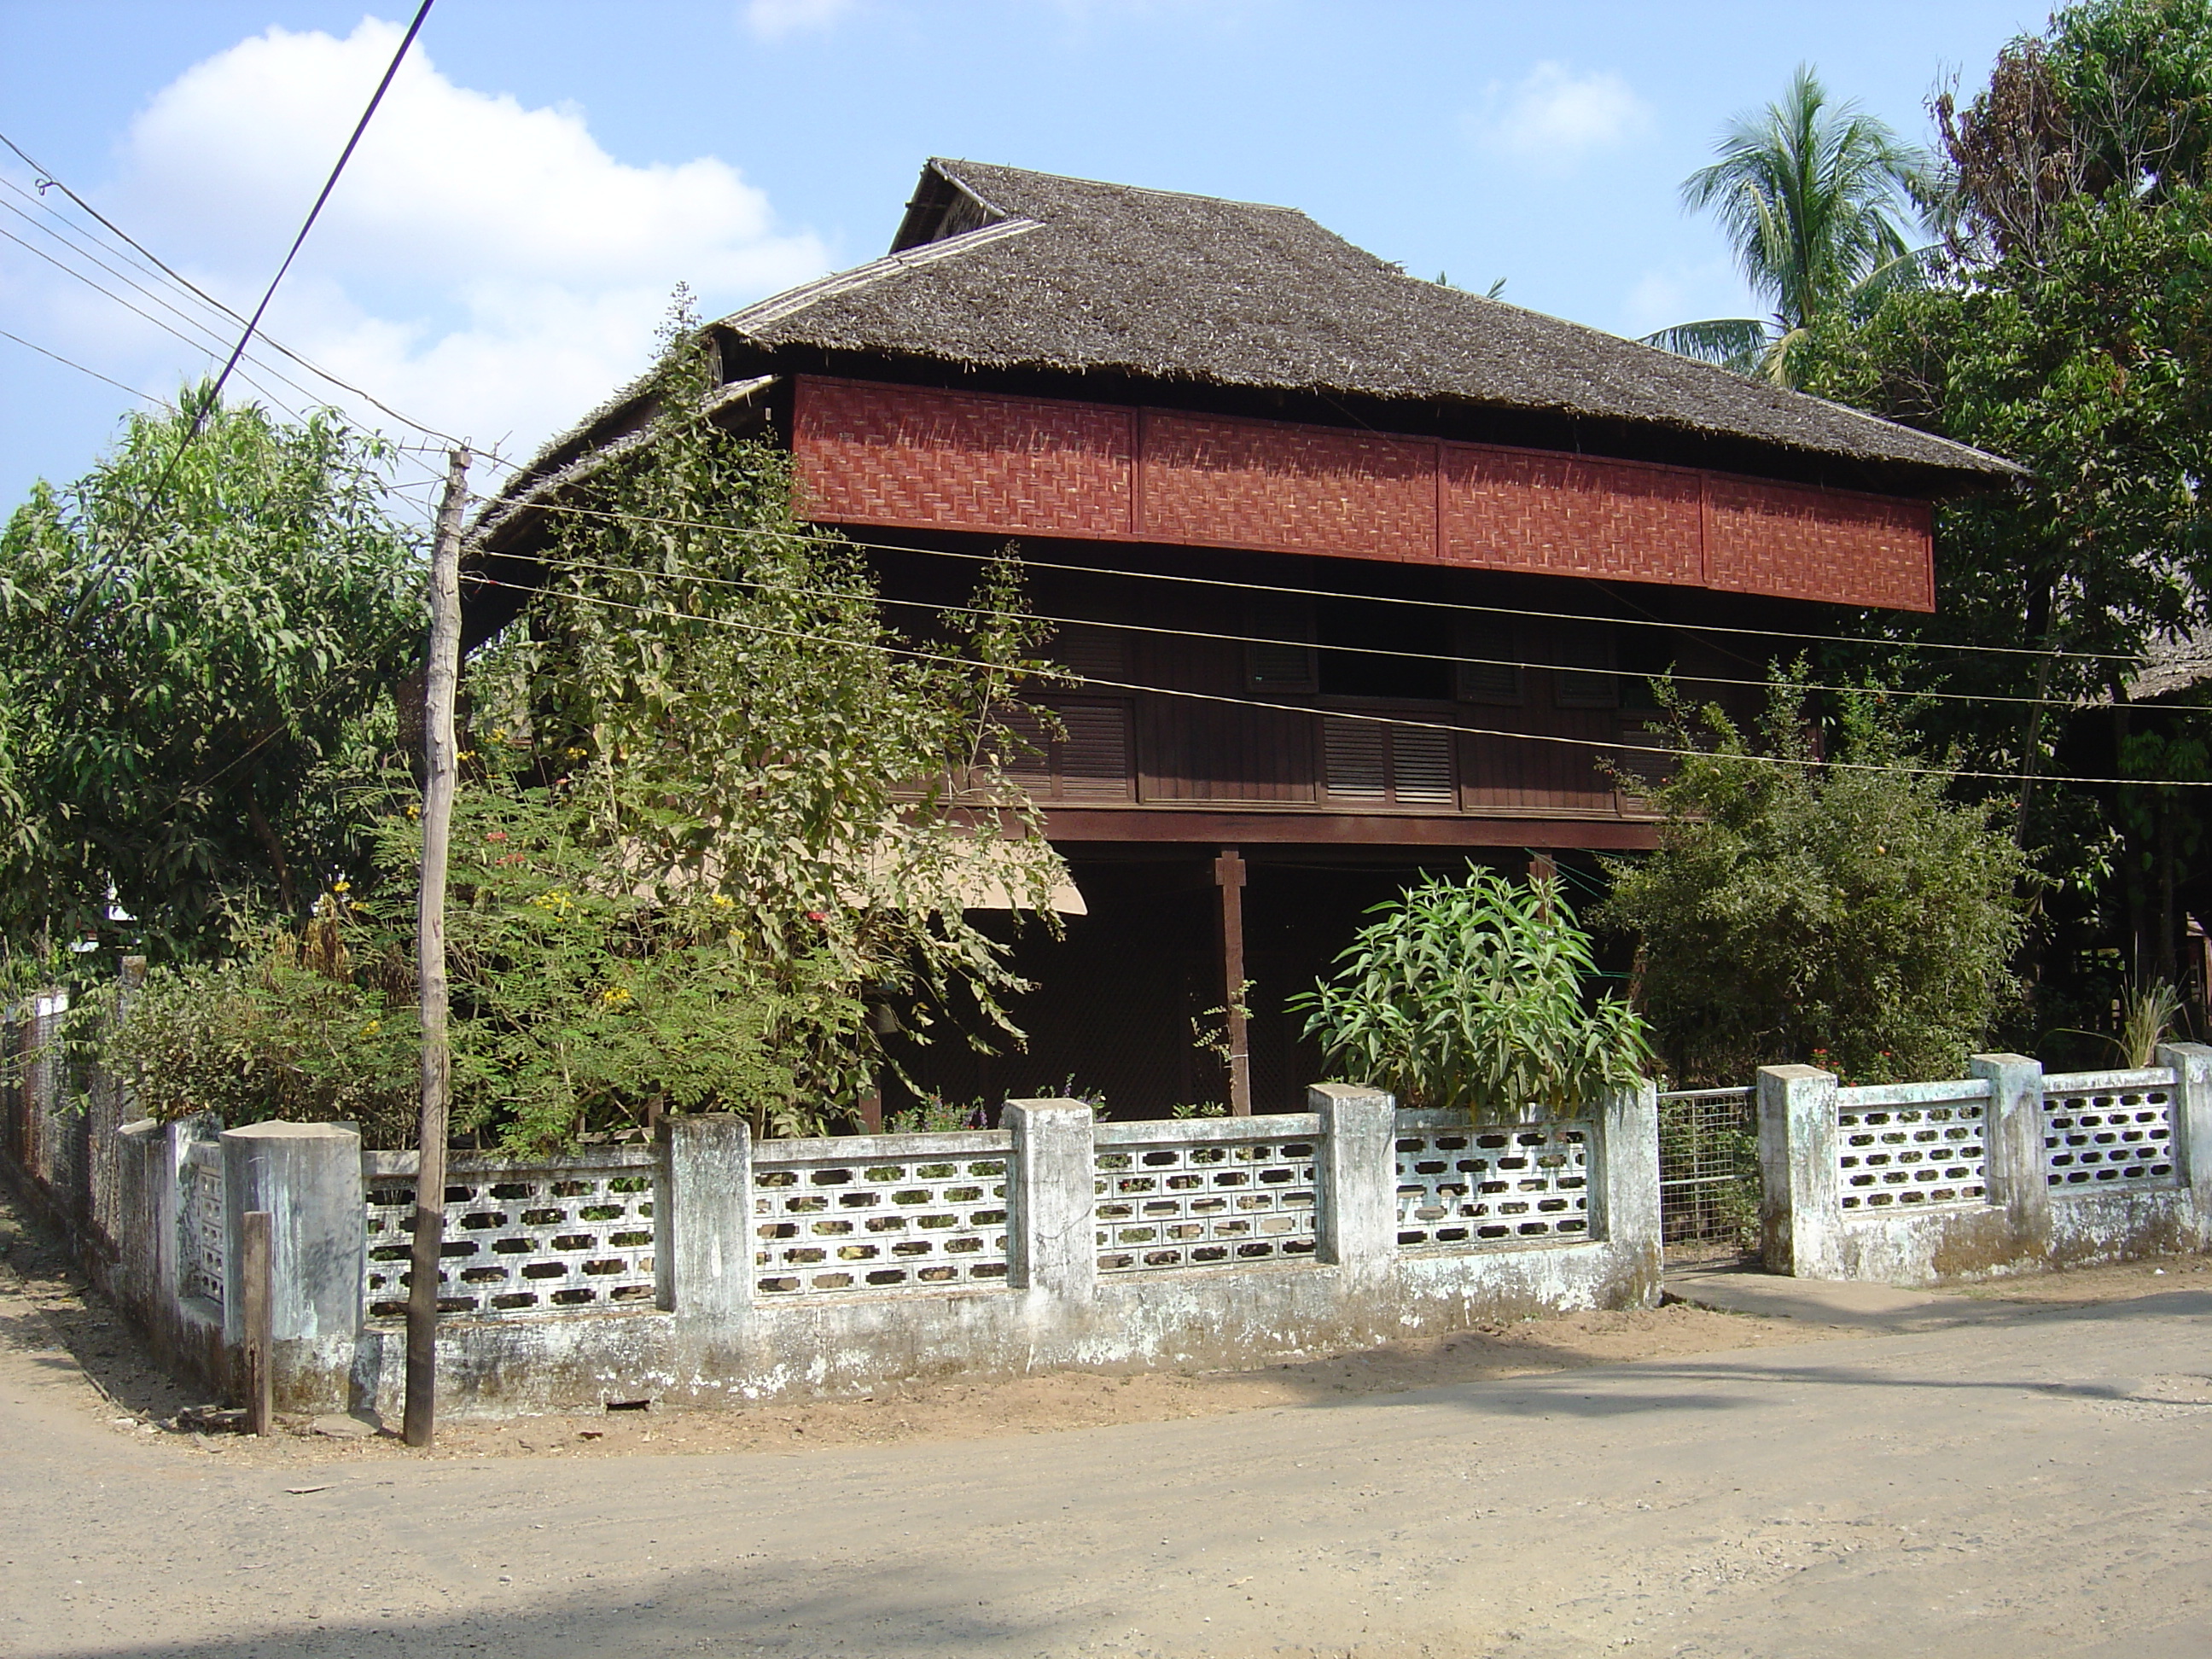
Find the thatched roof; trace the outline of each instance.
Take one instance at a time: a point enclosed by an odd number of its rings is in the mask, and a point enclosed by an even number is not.
[[[1641,427],[1932,473],[1936,488],[1983,488],[2020,472],[2010,463],[1937,437],[1535,312],[1418,278],[1338,237],[1294,210],[1107,184],[963,161],[932,160],[888,257],[790,291],[730,316],[716,326],[747,371],[770,369],[799,355],[933,360],[959,369],[1131,377],[1191,386],[1531,412]]]

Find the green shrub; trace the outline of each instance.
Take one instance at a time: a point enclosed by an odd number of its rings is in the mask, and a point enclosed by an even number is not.
[[[1305,1030],[1352,1080],[1389,1090],[1406,1106],[1469,1109],[1486,1115],[1515,1116],[1530,1104],[1559,1111],[1589,1104],[1604,1090],[1635,1085],[1651,1059],[1644,1022],[1627,1005],[1608,995],[1589,999],[1585,988],[1595,974],[1589,943],[1552,880],[1537,880],[1522,886],[1476,869],[1460,880],[1432,879],[1371,910],[1377,917],[1339,957],[1340,971],[1290,1004],[1308,1015]]]
[[[1814,1059],[1857,1079],[1955,1077],[2015,984],[2009,965],[2022,935],[2018,889],[2026,865],[2009,836],[1991,825],[1988,810],[1946,799],[1947,777],[1917,757],[1875,697],[1846,699],[1836,750],[1825,763],[1814,745],[1802,692],[1787,684],[1775,692],[1757,748],[1715,707],[1692,714],[1662,685],[1676,747],[1711,746],[1660,785],[1639,784],[1666,813],[1656,853],[1611,861],[1614,891],[1594,920],[1639,939],[1639,1005],[1651,1019],[1673,1073],[1686,1083],[1743,1084],[1759,1065]]]

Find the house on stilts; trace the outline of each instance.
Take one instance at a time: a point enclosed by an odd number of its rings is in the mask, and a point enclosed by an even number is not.
[[[2007,482],[2009,463],[1911,429],[1404,272],[1290,210],[945,160],[929,161],[886,255],[714,322],[728,420],[789,447],[803,514],[866,545],[888,599],[957,603],[985,553],[1018,540],[1039,614],[1060,620],[1053,652],[1081,682],[1042,693],[1065,727],[1024,774],[1085,900],[1062,939],[1024,937],[1015,960],[1038,988],[1018,1008],[1028,1052],[983,1058],[945,1046],[915,1060],[917,1075],[952,1099],[1096,1092],[1116,1115],[1158,1115],[1173,1103],[1227,1098],[1237,1111],[1293,1109],[1321,1068],[1284,1006],[1348,942],[1364,909],[1424,872],[1547,860],[1595,876],[1595,855],[1654,846],[1655,816],[1607,765],[1653,742],[1650,676],[1673,672],[1691,696],[1755,716],[1771,665],[1832,624],[1833,606],[1933,610],[1932,505]],[[526,569],[544,532],[529,507],[592,453],[641,429],[650,410],[619,398],[520,474],[481,526],[477,556]],[[1193,1024],[1250,983],[1228,1073],[1194,1039]],[[471,602],[477,638],[505,619],[489,590]]]

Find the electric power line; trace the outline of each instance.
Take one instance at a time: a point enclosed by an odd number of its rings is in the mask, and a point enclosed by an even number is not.
[[[2081,652],[1955,642],[1883,640],[1799,630],[1534,610],[1514,606],[1351,592],[1328,589],[1038,560],[1024,556],[1021,562],[1029,568],[1304,598],[1356,601],[1425,610],[1486,614],[1511,618],[1572,622],[1908,650],[2120,663],[2142,662],[2139,653]],[[865,550],[988,562],[1000,555],[862,539],[842,532],[776,532],[796,539],[851,546]],[[598,518],[629,523],[731,532],[732,526],[709,521],[633,514],[553,502],[520,502],[510,507],[510,513],[538,512]],[[538,555],[492,552],[489,556],[531,561]]]
[[[1386,726],[1686,759],[1739,759],[1755,764],[2019,783],[2017,773],[1824,759],[1804,759],[1743,753],[1721,757],[1710,750],[1475,726],[1401,716],[1334,709],[1107,679],[1068,671],[1066,677],[1095,688]],[[973,659],[880,641],[837,641],[827,636],[731,618],[693,617],[685,620],[809,642],[846,646],[943,664],[974,667]],[[2094,777],[2068,777],[2068,784],[2099,786],[2212,787],[2212,780]],[[562,597],[639,615],[660,615],[651,607],[591,595],[570,593]],[[532,595],[542,590],[477,575],[477,583]]]
[[[186,430],[142,507],[131,532],[125,538],[124,552],[126,556],[155,503],[160,500],[185,454],[219,404],[221,391],[244,354],[278,287],[314,225],[434,2],[423,0],[286,255],[206,398],[197,401]]]
[[[1345,644],[1049,614],[1029,610],[1003,610],[878,594],[875,602],[904,609],[1006,620],[1024,618],[1060,627],[1094,628],[1173,638],[1285,647],[1429,663],[1652,678],[1662,678],[1579,663],[1547,662]],[[1766,678],[1763,679],[1695,672],[1678,676],[1690,684],[1760,690],[1787,689],[1918,700],[2048,705],[2050,697],[1925,690],[1901,691],[1883,688]],[[671,579],[710,586],[783,592],[803,597],[836,598],[833,591],[754,579],[719,577],[688,573]],[[574,570],[621,576],[653,574],[637,568],[570,558],[549,559],[538,555],[535,562],[549,570]]]
[[[139,254],[170,282],[232,321],[243,325],[247,319],[184,276],[93,206],[58,177],[32,157],[3,132],[0,141],[32,169],[41,189],[51,185],[122,242]],[[452,445],[463,441],[405,415],[376,396],[330,372],[262,331],[258,337],[264,343],[332,385],[362,399],[404,425]],[[0,183],[32,200],[64,223],[68,222],[40,199],[21,191],[11,182],[0,178]],[[507,470],[516,470],[514,463],[487,456]],[[415,27],[419,28],[422,15],[418,13]]]
[[[141,392],[97,371],[4,330],[0,330],[0,336],[57,362],[106,384],[131,396],[174,412],[174,406],[165,400]]]

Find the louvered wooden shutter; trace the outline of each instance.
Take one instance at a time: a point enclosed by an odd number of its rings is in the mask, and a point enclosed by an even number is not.
[[[1255,692],[1312,693],[1317,689],[1317,665],[1311,600],[1297,595],[1249,594],[1246,610],[1248,688]]]
[[[1130,795],[1129,705],[1118,701],[1055,701],[1066,735],[1064,743],[1056,746],[1060,793],[1070,799],[1126,799]]]
[[[1618,705],[1619,691],[1615,676],[1613,631],[1609,626],[1592,623],[1563,627],[1556,638],[1553,659],[1559,666],[1554,672],[1554,702],[1562,708],[1611,708]]]
[[[1516,664],[1524,653],[1516,643],[1503,617],[1464,617],[1459,619],[1455,635],[1455,696],[1460,701],[1518,706],[1523,700],[1522,673]]]
[[[1454,735],[1448,732],[1393,726],[1376,721],[1325,717],[1322,726],[1326,793],[1338,799],[1447,808],[1458,805]]]
[[[1375,722],[1323,718],[1324,775],[1328,793],[1340,799],[1387,801],[1389,775],[1387,728]]]
[[[1388,729],[1391,751],[1390,775],[1394,799],[1401,805],[1456,806],[1457,793],[1453,760],[1453,735],[1447,732],[1401,727]]]

